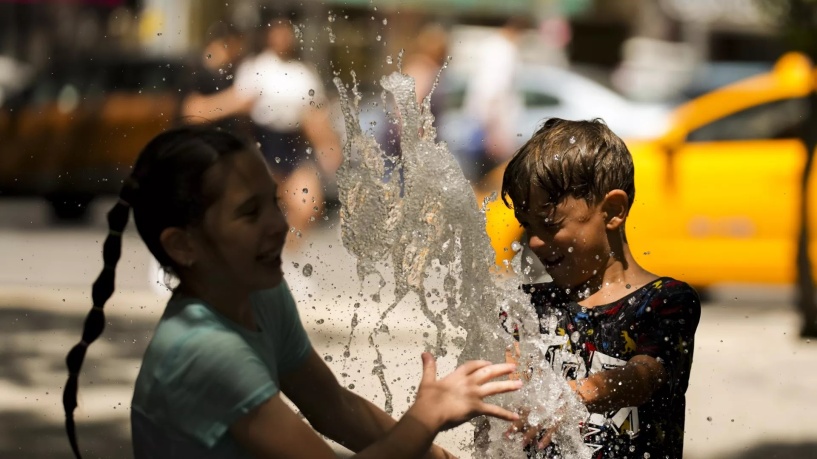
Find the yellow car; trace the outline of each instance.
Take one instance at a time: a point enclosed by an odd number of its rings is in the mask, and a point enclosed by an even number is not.
[[[629,218],[627,230],[633,253],[646,268],[659,274],[677,277],[699,287],[722,283],[790,284],[795,282],[797,241],[800,225],[801,183],[808,152],[797,133],[808,114],[808,97],[815,88],[815,73],[811,61],[799,54],[791,53],[783,56],[770,72],[745,79],[703,95],[680,106],[673,113],[671,127],[662,138],[645,140],[625,139],[634,159],[636,170],[636,199]],[[502,200],[488,204],[487,229],[499,263],[512,258],[511,243],[523,237],[522,230]],[[808,178],[809,203],[817,203],[813,171]],[[817,211],[809,217],[812,240],[817,241]],[[487,182],[501,183],[501,166]],[[817,244],[812,244],[811,259],[817,258]],[[485,191],[477,196],[481,199],[490,192]]]

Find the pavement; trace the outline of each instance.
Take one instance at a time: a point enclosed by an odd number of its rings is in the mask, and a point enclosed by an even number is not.
[[[797,338],[798,318],[791,305],[791,289],[765,286],[729,286],[710,292],[696,337],[695,358],[688,394],[685,459],[775,458],[784,459],[817,458],[817,423],[813,422],[817,401],[817,344]],[[101,244],[105,234],[102,203],[87,226],[52,226],[40,205],[28,202],[0,203],[0,215],[6,217],[0,228],[0,365],[0,458],[71,458],[63,430],[61,391],[66,375],[64,355],[78,340],[83,319],[90,306],[90,285],[101,267]],[[77,421],[81,445],[89,458],[131,458],[128,409],[139,362],[168,294],[159,286],[154,264],[133,230],[124,239],[122,259],[117,271],[117,290],[107,306],[107,325],[104,334],[90,349],[82,374]],[[385,397],[372,371],[375,354],[366,341],[378,317],[391,301],[385,289],[380,303],[371,299],[378,289],[372,282],[359,283],[354,276],[354,261],[340,244],[336,219],[306,235],[297,253],[290,251],[285,260],[285,273],[298,303],[303,322],[315,346],[343,384],[383,407]],[[404,412],[420,376],[419,355],[434,336],[432,327],[408,298],[385,321],[391,333],[377,336],[378,349],[383,353],[396,416]],[[467,446],[471,433],[469,425],[439,435],[437,443],[463,457],[470,457]],[[454,368],[455,354],[440,359],[441,375]],[[352,333],[352,317],[357,312],[359,324]],[[303,268],[308,263],[314,268],[308,277]],[[342,356],[347,344],[352,356]]]

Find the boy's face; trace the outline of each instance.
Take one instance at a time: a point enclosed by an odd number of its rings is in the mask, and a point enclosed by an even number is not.
[[[569,196],[557,204],[550,203],[546,193],[538,187],[531,186],[530,205],[525,211],[516,214],[521,225],[526,228],[530,248],[544,265],[548,273],[556,284],[565,288],[576,288],[595,277],[601,278],[610,260],[610,245],[607,234],[606,217],[601,204],[589,205],[587,201]]]

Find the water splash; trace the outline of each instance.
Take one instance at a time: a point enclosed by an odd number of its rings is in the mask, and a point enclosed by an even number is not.
[[[385,410],[392,413],[392,397],[385,374],[387,369],[377,345],[377,335],[389,333],[384,320],[409,294],[415,294],[421,311],[437,331],[431,351],[437,356],[446,356],[446,321],[454,328],[465,330],[467,336],[463,343],[452,340],[459,353],[458,362],[476,359],[503,360],[506,349],[513,345],[512,337],[499,323],[500,310],[507,314],[507,322],[519,330],[524,366],[533,368],[532,377],[523,389],[513,394],[498,396],[490,401],[514,409],[531,409],[530,418],[555,431],[552,438],[562,446],[563,457],[576,458],[589,457],[589,452],[582,442],[577,428],[588,412],[562,378],[549,369],[544,360],[544,349],[539,338],[538,320],[525,293],[519,290],[520,280],[511,275],[499,276],[494,265],[495,256],[486,232],[485,203],[478,203],[472,188],[444,143],[437,143],[429,97],[417,104],[413,78],[396,72],[382,78],[380,84],[395,100],[398,111],[395,119],[400,129],[402,154],[392,166],[403,174],[386,174],[386,157],[373,137],[364,134],[359,119],[361,97],[353,74],[352,97],[340,78],[335,78],[344,117],[347,141],[343,149],[344,161],[337,174],[340,201],[341,235],[344,246],[357,260],[357,274],[361,283],[369,276],[377,276],[380,290],[387,285],[378,265],[385,261],[393,269],[394,300],[380,316],[367,341],[377,352],[373,373],[379,378],[386,399]],[[491,420],[489,425],[479,423],[474,448],[475,457],[526,458],[517,438],[505,439],[503,435],[508,426],[506,422]],[[442,277],[442,291],[427,291],[426,280],[438,271]],[[427,300],[433,294],[441,297],[444,309],[437,313],[431,309]],[[521,251],[512,263],[513,272],[521,272]],[[402,51],[397,64],[402,64]]]

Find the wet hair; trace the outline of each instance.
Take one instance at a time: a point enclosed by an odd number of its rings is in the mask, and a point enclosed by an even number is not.
[[[501,194],[503,200],[508,207],[513,207],[518,214],[530,205],[531,186],[536,186],[546,193],[551,204],[556,205],[569,196],[587,201],[591,205],[600,201],[609,192],[616,189],[625,191],[629,200],[628,206],[632,206],[635,197],[634,168],[632,157],[624,142],[600,119],[573,121],[551,117],[537,131],[517,152],[508,164],[504,172]]]
[[[75,457],[81,458],[76,436],[73,414],[77,404],[78,377],[88,346],[101,335],[105,325],[104,306],[115,290],[115,269],[121,253],[121,238],[128,221],[130,210],[134,212],[134,221],[140,236],[152,254],[167,272],[173,273],[176,265],[160,243],[160,235],[166,228],[191,226],[200,223],[206,210],[217,198],[221,191],[204,182],[206,172],[223,158],[241,152],[252,151],[249,143],[228,132],[204,126],[193,126],[170,130],[160,134],[146,145],[137,159],[130,177],[125,181],[117,202],[107,215],[109,232],[103,246],[104,267],[92,287],[92,307],[84,322],[81,341],[72,348],[66,358],[69,375],[63,393],[63,404],[66,416],[66,431]]]

